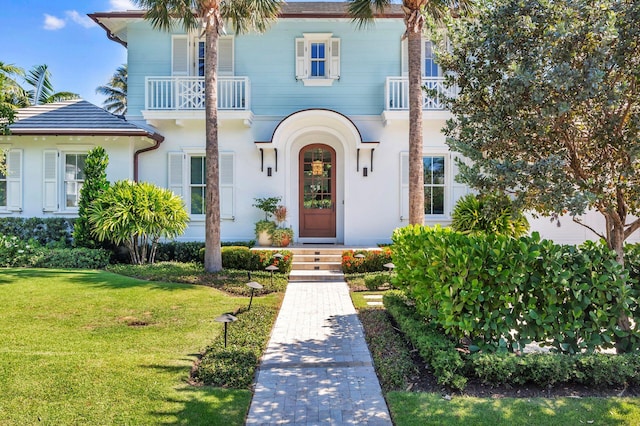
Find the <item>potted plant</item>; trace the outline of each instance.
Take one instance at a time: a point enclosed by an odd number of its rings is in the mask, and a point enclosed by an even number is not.
[[[264,218],[255,223],[255,234],[259,246],[268,246],[272,244],[271,234],[276,228],[276,223],[268,217],[274,214],[281,198],[279,197],[266,197],[264,198],[255,198],[253,206],[258,208],[266,214]]]
[[[285,227],[284,224],[286,220],[288,212],[286,207],[282,205],[278,205],[274,211],[273,215],[274,215],[277,226],[275,229],[271,231],[272,245],[279,247],[285,247],[289,245],[293,237],[293,229],[289,227]]]
[[[275,228],[271,233],[272,245],[278,247],[285,247],[289,245],[293,237],[293,228]]]

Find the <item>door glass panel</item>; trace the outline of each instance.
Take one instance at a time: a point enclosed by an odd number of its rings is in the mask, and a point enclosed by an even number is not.
[[[332,208],[332,195],[331,191],[332,185],[332,170],[331,168],[332,156],[330,151],[318,148],[305,151],[303,159],[303,193],[304,199],[303,204],[305,209],[327,209]]]

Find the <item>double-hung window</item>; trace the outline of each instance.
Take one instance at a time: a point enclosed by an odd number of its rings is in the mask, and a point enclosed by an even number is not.
[[[295,57],[296,79],[303,81],[304,85],[311,86],[328,86],[333,84],[333,81],[339,79],[340,75],[340,39],[332,37],[333,33],[306,33],[300,38],[296,38],[295,43]]]
[[[450,204],[449,199],[452,195],[453,190],[448,183],[450,173],[449,154],[423,155],[424,181],[424,209],[425,219],[442,217],[450,214]],[[401,220],[408,220],[409,194],[409,168],[408,153],[402,153],[400,159],[401,184],[400,193],[400,210]]]
[[[85,177],[84,169],[88,150],[77,151],[77,148],[72,151],[58,150],[45,150],[43,154],[43,212],[77,212],[80,196],[80,192],[84,183]]]
[[[422,39],[421,44],[421,75],[424,77],[442,77],[442,71],[438,64],[435,51],[436,49],[436,43],[430,40]],[[401,71],[403,76],[408,76],[408,43],[406,39],[402,41],[402,52]],[[443,42],[447,49],[449,45],[448,38],[445,38]]]
[[[168,188],[184,199],[187,210],[194,221],[203,218],[206,211],[206,159],[203,151],[193,150],[187,150],[183,152],[172,152],[168,154]],[[234,153],[222,152],[219,155],[219,175],[220,209],[221,219],[234,220],[235,189],[234,180]]]

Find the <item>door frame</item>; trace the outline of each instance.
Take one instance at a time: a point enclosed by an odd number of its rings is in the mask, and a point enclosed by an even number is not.
[[[336,149],[325,143],[316,142],[305,145],[298,151],[298,225],[300,238],[324,238],[337,239],[337,234],[338,197],[337,192],[337,156]],[[305,215],[304,202],[304,182],[305,178],[304,173],[304,154],[309,151],[316,149],[321,149],[329,152],[331,156],[330,181],[331,207],[330,212],[320,215],[329,216],[329,222],[330,226],[326,229],[326,235],[302,235],[304,222],[303,217]],[[316,209],[324,213],[324,211],[330,209]]]

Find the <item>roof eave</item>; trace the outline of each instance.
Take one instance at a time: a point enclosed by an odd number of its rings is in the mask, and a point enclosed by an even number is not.
[[[146,137],[160,143],[166,139],[161,135],[154,132],[148,132],[144,130],[124,130],[120,131],[111,129],[54,129],[56,128],[46,129],[39,128],[37,129],[11,129],[11,132],[9,136],[126,136]]]

